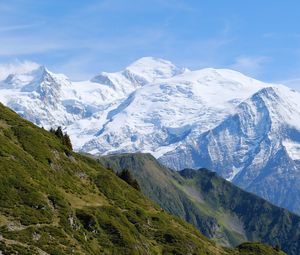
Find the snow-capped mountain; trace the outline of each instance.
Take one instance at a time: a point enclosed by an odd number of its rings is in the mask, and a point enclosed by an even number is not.
[[[263,88],[249,98],[238,105],[234,112],[215,127],[194,138],[193,143],[186,141],[174,150],[160,157],[161,162],[171,167],[179,169],[185,167],[206,167],[214,170],[224,177],[241,187],[257,194],[276,204],[287,208],[295,212],[300,213],[300,185],[300,130],[299,126],[300,120],[300,94],[282,86]]]
[[[300,208],[293,199],[300,199],[300,145],[300,94],[284,86],[264,83],[231,70],[210,68],[194,71],[177,67],[169,61],[149,57],[138,60],[120,72],[110,73],[102,72],[88,81],[72,82],[64,75],[54,74],[44,67],[33,64],[17,68],[14,73],[11,65],[7,73],[0,68],[0,101],[34,123],[47,128],[60,125],[69,133],[76,150],[97,154],[144,151],[151,153],[163,163],[175,169],[206,167],[216,171],[222,176],[248,190],[256,193],[279,205],[284,206],[296,212],[300,212]]]
[[[55,74],[47,70],[47,68],[43,66],[34,66],[34,69],[23,72],[9,74],[5,79],[0,82],[0,88],[1,90],[0,99],[4,104],[13,109],[25,118],[39,125],[44,125],[44,123],[51,125],[58,121],[63,124],[68,124],[68,117],[62,104],[62,94],[65,87],[71,86],[71,82],[63,75]]]
[[[267,85],[260,82],[244,76],[234,71],[226,70],[205,69],[198,71],[188,71],[170,78],[151,83],[131,93],[120,105],[108,112],[106,121],[96,136],[82,147],[83,150],[92,153],[98,153],[133,152],[139,150],[150,152],[158,157],[176,148],[176,146],[190,137],[196,136],[214,127],[227,116],[232,113],[237,105],[259,89]]]
[[[0,100],[6,105],[18,112],[20,115],[41,126],[47,127],[61,125],[65,127],[76,121],[90,117],[97,112],[101,114],[108,108],[119,103],[124,99],[132,92],[146,84],[162,78],[168,78],[174,75],[185,72],[187,70],[178,68],[168,61],[152,58],[142,58],[132,64],[123,71],[114,73],[102,73],[96,76],[89,81],[77,82],[71,82],[65,75],[52,73],[45,67],[30,62],[18,63],[16,66],[8,65],[6,69],[0,68]]]

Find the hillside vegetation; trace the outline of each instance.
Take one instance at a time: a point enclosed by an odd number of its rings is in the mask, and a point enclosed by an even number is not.
[[[300,217],[284,209],[275,206],[251,193],[246,192],[208,170],[204,169],[197,170],[187,169],[177,172],[169,169],[161,165],[154,157],[149,154],[138,153],[134,154],[113,155],[101,157],[97,160],[103,165],[111,168],[116,171],[120,171],[125,168],[130,170],[135,178],[137,179],[143,193],[150,198],[155,201],[163,208],[170,213],[188,221],[198,228],[203,234],[222,245],[229,246],[235,246],[243,242],[250,241],[258,241],[270,244],[270,245],[280,247],[289,254],[297,255],[300,254]]]

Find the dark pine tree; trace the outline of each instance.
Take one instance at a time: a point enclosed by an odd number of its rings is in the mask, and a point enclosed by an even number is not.
[[[59,126],[55,132],[55,135],[62,141],[63,141],[64,133],[63,135],[62,128]]]
[[[69,135],[67,133],[63,133],[62,128],[59,126],[56,130],[52,128],[48,131],[53,134],[60,140],[62,144],[66,146],[68,149],[68,150],[72,151],[73,150],[71,141]]]
[[[137,190],[141,191],[140,190],[140,187],[136,179],[134,179],[131,173],[128,169],[124,169],[119,173],[117,173],[117,176],[126,182],[130,185]]]
[[[66,132],[63,137],[63,143],[69,150],[73,150],[71,141],[69,136]]]

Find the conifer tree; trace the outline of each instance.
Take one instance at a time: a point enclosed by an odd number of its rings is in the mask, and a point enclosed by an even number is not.
[[[63,143],[69,150],[73,150],[71,141],[69,136],[66,132],[63,137]]]
[[[55,134],[62,142],[63,140],[63,135],[64,137],[61,126],[59,126],[55,132]]]
[[[119,173],[117,173],[117,176],[126,182],[130,185],[137,190],[141,191],[140,190],[140,187],[136,179],[134,179],[131,173],[128,169],[124,169]]]
[[[62,128],[59,126],[56,130],[52,128],[48,131],[53,134],[60,140],[62,144],[66,146],[69,150],[73,150],[72,144],[69,136],[67,133],[63,133]]]

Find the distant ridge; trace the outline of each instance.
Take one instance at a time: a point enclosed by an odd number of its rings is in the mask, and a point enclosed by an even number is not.
[[[169,212],[186,220],[198,228],[203,234],[221,244],[234,246],[242,242],[249,241],[260,241],[275,246],[277,245],[289,254],[299,255],[300,247],[300,217],[284,209],[275,206],[253,194],[244,191],[218,176],[217,174],[206,169],[201,169],[197,170],[187,169],[177,172],[171,170],[161,165],[154,157],[149,154],[138,154],[128,154],[104,156],[97,159],[100,163],[117,171],[124,169],[129,169],[138,181],[144,194],[155,201],[163,208]]]

